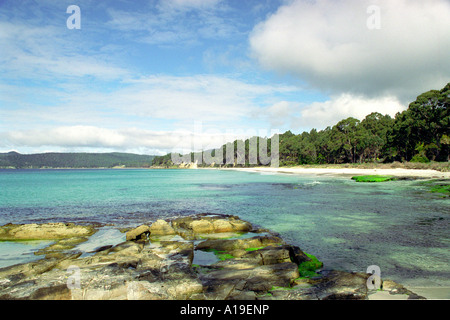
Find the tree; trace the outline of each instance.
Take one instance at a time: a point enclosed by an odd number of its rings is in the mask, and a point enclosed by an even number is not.
[[[392,128],[394,121],[389,115],[383,115],[377,112],[375,112],[365,116],[367,117],[360,123],[367,132],[367,133],[364,137],[364,148],[362,156],[362,160],[367,159],[375,161],[381,156],[385,156],[386,154],[385,146],[386,146],[388,138],[388,134],[392,131]]]
[[[441,140],[444,135],[449,135],[450,117],[449,113],[450,99],[450,82],[441,90],[431,90],[418,96],[416,100],[409,105],[408,109],[396,115],[391,136],[389,140],[390,145],[397,149],[397,156],[409,161],[413,156],[417,154],[417,150],[423,142],[423,149],[421,149],[426,157],[432,160],[444,160],[448,159],[448,145],[442,144]]]

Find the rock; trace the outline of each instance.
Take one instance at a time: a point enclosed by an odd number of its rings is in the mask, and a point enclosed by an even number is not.
[[[196,246],[196,250],[206,250],[215,249],[219,251],[231,251],[237,249],[242,249],[261,248],[270,245],[280,244],[284,244],[284,242],[281,238],[274,236],[255,236],[250,238],[242,239],[212,239],[206,240],[200,243]]]
[[[233,227],[233,225],[230,221],[223,219],[217,219],[212,221],[212,227],[215,233],[222,233],[231,232],[237,230],[238,232],[237,228]]]
[[[196,239],[200,235],[215,233],[238,232],[249,232],[252,228],[250,223],[241,220],[234,216],[222,215],[214,215],[202,214],[200,215],[177,218],[172,221],[172,226],[179,235],[187,239]]]
[[[63,238],[47,248],[46,256],[41,260],[0,269],[0,299],[57,300],[61,299],[84,300],[162,300],[213,299],[228,300],[281,299],[294,300],[317,299],[366,299],[368,295],[366,280],[371,275],[338,271],[320,271],[320,277],[310,278],[299,278],[299,264],[310,260],[300,248],[287,244],[279,237],[272,234],[232,239],[209,239],[196,243],[199,235],[233,232],[254,230],[250,223],[241,221],[235,216],[205,214],[168,220],[158,220],[150,226],[142,225],[128,232],[126,241],[114,246],[106,244],[93,251],[87,256],[82,256],[81,252],[67,252],[68,248],[87,236],[80,236],[81,232],[74,232],[73,238]],[[220,258],[205,265],[192,265],[198,250],[211,250]],[[382,288],[391,294],[407,292],[409,298],[417,297],[396,283],[386,280]],[[16,234],[17,230],[36,229],[35,226],[17,229],[18,225],[5,225],[0,230],[0,237],[10,237]],[[146,240],[149,233],[160,236],[155,239]],[[171,240],[160,240],[169,235]]]
[[[76,225],[72,223],[49,223],[45,224],[24,224],[20,225],[8,224],[0,227],[0,241],[15,240],[45,240],[64,239],[76,237],[86,237],[90,236],[96,232],[96,229],[92,226],[86,226]]]
[[[388,279],[382,281],[382,283],[381,287],[382,291],[388,292],[391,295],[406,295],[407,299],[411,299],[424,300],[425,298],[421,296],[420,296],[413,292],[409,290],[400,284]]]
[[[317,295],[319,299],[324,300],[336,299],[357,300],[361,300],[366,298],[368,293],[367,280],[370,275],[363,273],[351,273],[340,271],[332,271],[323,279],[318,286]]]
[[[254,251],[250,251],[245,255],[240,258],[249,258],[253,257],[256,259],[260,259],[262,265],[267,265],[287,262],[291,262],[290,254],[288,248],[284,247],[279,247],[270,245],[270,246]]]
[[[292,261],[299,265],[303,262],[310,261],[312,260],[298,247],[294,246],[288,246],[289,253]]]
[[[136,227],[137,228],[131,230],[126,233],[126,239],[127,241],[144,239],[144,240],[147,239],[147,238],[150,233],[150,227],[147,225],[143,225]]]
[[[175,230],[171,225],[170,223],[164,220],[157,220],[157,221],[153,223],[150,227],[150,233],[152,236],[171,235],[172,235],[176,234]]]
[[[46,247],[35,252],[35,255],[44,255],[47,257],[46,258],[62,256],[64,255],[63,251],[67,251],[74,248],[79,244],[84,242],[88,240],[88,237],[72,237],[74,238],[61,239]]]

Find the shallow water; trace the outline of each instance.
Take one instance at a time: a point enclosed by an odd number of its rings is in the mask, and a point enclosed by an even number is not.
[[[52,241],[0,241],[0,268],[6,267],[12,265],[21,263],[25,263],[37,260],[43,257],[34,255],[34,251],[35,252],[53,243]]]
[[[206,212],[232,214],[257,225],[279,232],[286,241],[299,246],[305,251],[313,254],[323,261],[326,268],[365,272],[369,265],[379,265],[382,276],[409,286],[450,287],[449,218],[450,207],[449,199],[427,192],[426,186],[417,181],[397,181],[373,184],[357,183],[348,177],[342,178],[323,176],[283,174],[265,174],[224,170],[0,170],[0,224],[40,222],[112,223],[117,227],[130,227],[162,218]],[[108,245],[99,238],[87,245],[95,246]],[[5,251],[5,243],[0,243],[1,252]],[[117,241],[114,235],[110,234],[111,241]]]

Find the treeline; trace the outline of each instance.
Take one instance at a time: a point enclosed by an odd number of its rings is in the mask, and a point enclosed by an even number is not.
[[[245,166],[266,165],[271,164],[271,159],[273,154],[272,149],[272,140],[277,137],[268,138],[255,136],[249,139],[243,140],[238,140],[224,145],[217,149],[213,149],[201,152],[193,152],[184,155],[180,154],[167,154],[163,156],[155,156],[153,162],[153,166],[160,167],[176,167],[181,163],[185,164],[190,163],[196,163],[198,166],[203,167],[214,165],[215,166]]]
[[[29,154],[22,154],[15,152],[10,152],[8,153],[0,153],[0,167],[7,168],[88,168],[102,168],[125,167],[150,167],[152,163],[154,156],[125,153],[51,153]]]
[[[279,141],[279,165],[320,164],[332,164],[351,163],[407,161],[414,162],[449,161],[450,137],[450,117],[449,113],[450,97],[450,82],[441,90],[431,90],[420,95],[405,111],[396,114],[394,118],[374,112],[361,121],[351,117],[340,121],[335,125],[320,131],[315,129],[299,134],[293,134],[290,130],[277,137]],[[223,159],[221,163],[227,166],[236,165],[240,166],[267,165],[264,163],[251,161],[251,138],[244,141],[238,140],[223,146]],[[154,166],[170,167],[174,165],[171,154],[155,157],[153,161]],[[258,142],[267,143],[268,155],[271,155],[271,139],[259,138]],[[201,159],[202,153],[191,153],[189,158],[193,163],[197,159]],[[233,161],[226,157],[226,149],[233,147]],[[217,152],[213,151],[212,156]]]

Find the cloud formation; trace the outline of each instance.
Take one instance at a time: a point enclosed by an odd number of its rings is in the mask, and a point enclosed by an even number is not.
[[[255,135],[270,136],[276,132],[261,130],[257,131],[253,129],[245,130],[213,130],[203,127],[202,122],[196,122],[193,130],[159,131],[134,128],[114,129],[92,126],[61,126],[51,128],[4,132],[0,132],[0,148],[15,147],[9,149],[38,150],[44,148],[48,150],[67,150],[90,151],[94,150],[134,152],[135,153],[158,154],[162,155],[171,152],[187,153],[193,151],[206,150],[219,147],[230,141],[248,138]]]
[[[439,88],[448,81],[450,73],[450,60],[448,56],[450,49],[450,2],[446,0],[376,0],[346,0],[342,1],[326,0],[307,1],[303,0],[296,0],[288,2],[266,20],[255,27],[249,38],[253,56],[266,68],[282,73],[289,73],[307,82],[313,86],[334,95],[344,93],[372,97],[397,96],[404,104],[410,101],[419,93],[434,88]],[[379,28],[370,28],[375,12],[370,10],[372,5],[379,9]]]
[[[405,108],[396,97],[389,96],[369,99],[365,97],[348,94],[342,94],[324,102],[315,102],[305,107],[299,112],[300,116],[293,119],[291,123],[292,127],[296,127],[323,129],[329,126],[335,125],[340,120],[352,117],[362,120],[369,114],[373,112],[378,112],[384,115],[389,115],[393,118],[397,112],[402,112]]]

